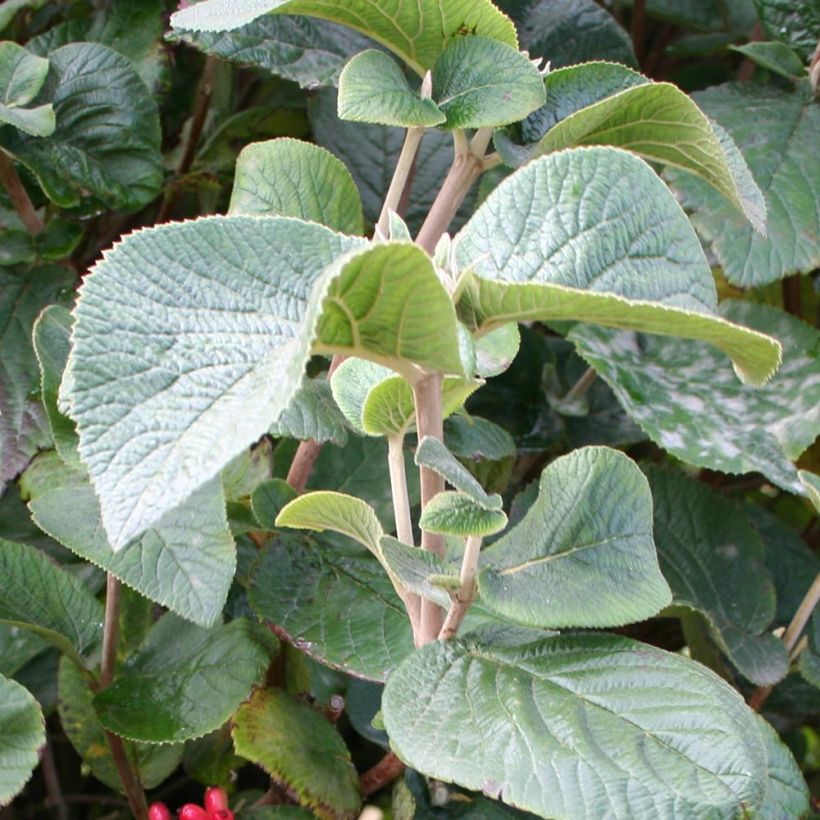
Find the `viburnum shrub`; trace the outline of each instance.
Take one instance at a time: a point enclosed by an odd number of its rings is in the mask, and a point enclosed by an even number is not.
[[[820,338],[817,331],[820,216],[819,20],[815,1],[503,0],[206,0],[175,10],[156,0],[5,0],[0,22],[0,491],[0,803],[4,818],[75,817],[200,818],[357,817],[366,802],[396,818],[537,816],[551,819],[807,817],[820,754],[820,637],[817,509],[820,505]]]

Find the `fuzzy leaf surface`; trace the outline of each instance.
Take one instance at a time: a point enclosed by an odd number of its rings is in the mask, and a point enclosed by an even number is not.
[[[338,446],[344,446],[348,439],[348,425],[346,419],[334,401],[329,384],[325,378],[305,379],[287,407],[269,431],[272,436],[287,436],[303,440],[312,440],[320,443],[331,442]]]
[[[764,800],[758,810],[758,816],[762,818],[790,817],[801,818],[808,815],[810,808],[810,796],[806,781],[789,748],[785,745],[776,731],[763,717],[758,717],[760,731],[766,747],[768,775]]]
[[[429,532],[457,536],[487,536],[501,531],[507,525],[507,515],[500,509],[489,509],[484,505],[477,503],[473,496],[461,492],[445,491],[439,493],[428,502],[419,520],[419,528]]]
[[[22,789],[39,763],[39,750],[46,744],[45,724],[40,705],[25,688],[15,681],[0,675],[0,806],[6,806]]]
[[[47,104],[34,108],[22,108],[34,99],[44,84],[48,71],[48,60],[34,55],[14,42],[0,42],[0,123],[8,124],[20,129],[30,135],[39,137],[48,136],[55,129],[55,118],[52,106]]]

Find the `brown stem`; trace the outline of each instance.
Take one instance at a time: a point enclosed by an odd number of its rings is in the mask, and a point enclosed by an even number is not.
[[[481,536],[469,536],[466,542],[460,575],[460,584],[438,636],[439,640],[449,640],[455,636],[475,597],[475,578],[482,540]]]
[[[50,738],[43,749],[41,762],[42,772],[48,798],[48,805],[54,809],[59,820],[68,820],[69,814],[67,806],[61,787]]]
[[[44,228],[44,224],[36,211],[14,166],[13,160],[0,149],[0,183],[8,194],[14,208],[26,229],[31,235],[36,235],[42,232]]]
[[[596,379],[597,374],[593,367],[589,367],[582,375],[572,388],[566,394],[565,399],[577,399],[584,396]]]
[[[312,440],[308,440],[300,443],[290,467],[286,480],[299,494],[304,491],[315,463],[320,454],[322,445]]]
[[[377,792],[400,776],[405,769],[405,765],[394,753],[390,752],[371,768],[362,774],[360,780],[361,789],[363,797],[369,797]]]
[[[783,303],[784,310],[788,313],[798,318],[801,318],[801,276],[798,274],[784,278],[781,283]]]

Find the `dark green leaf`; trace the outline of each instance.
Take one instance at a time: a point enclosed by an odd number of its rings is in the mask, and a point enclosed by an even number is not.
[[[6,806],[23,788],[39,762],[39,751],[46,744],[45,724],[40,706],[31,694],[17,682],[0,675],[0,806]]]
[[[782,43],[775,41],[771,42],[752,42],[739,46],[731,46],[732,50],[737,51],[753,62],[774,73],[790,79],[806,76],[806,68],[797,54],[787,46]]]
[[[47,104],[34,108],[25,108],[37,95],[44,83],[48,72],[48,60],[31,54],[24,48],[12,42],[0,42],[0,124],[7,124],[19,129],[27,134],[37,137],[49,136],[55,129],[55,115],[51,105]]]
[[[806,60],[811,57],[820,39],[820,8],[814,0],[754,0],[763,29],[769,37],[784,42],[793,48]]]

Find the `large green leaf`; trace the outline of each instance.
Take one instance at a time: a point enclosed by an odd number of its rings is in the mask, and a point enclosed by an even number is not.
[[[780,346],[773,338],[729,323],[714,313],[717,301],[712,275],[696,236],[673,196],[644,161],[616,148],[590,148],[565,151],[540,158],[518,171],[491,194],[456,238],[456,257],[462,268],[460,314],[482,333],[511,320],[545,320],[568,319],[710,341],[732,358],[742,380],[754,383],[765,383],[779,364]]]
[[[348,423],[336,404],[327,380],[320,377],[310,379],[305,379],[287,407],[269,431],[275,436],[287,436],[303,440],[312,440],[320,443],[331,442],[338,446],[344,446],[348,440]]]
[[[47,136],[53,132],[55,127],[55,118],[53,108],[49,103],[35,108],[23,108],[35,98],[45,82],[48,71],[48,60],[31,54],[24,48],[12,42],[0,42],[0,123],[8,124],[20,129],[30,135],[40,137]]]
[[[249,591],[249,602],[259,617],[269,621],[297,647],[325,664],[359,677],[382,681],[413,649],[412,630],[403,606],[381,565],[372,556],[321,541],[279,538],[266,545],[254,569]]]
[[[763,801],[767,759],[755,714],[748,709],[736,692],[704,667],[646,645],[610,635],[559,636],[521,647],[497,648],[461,642],[429,644],[412,655],[390,677],[382,698],[383,719],[395,752],[412,767],[439,780],[451,781],[555,820],[612,816],[693,817],[733,817]]]
[[[73,43],[49,53],[49,75],[36,101],[48,101],[54,106],[57,128],[50,136],[42,138],[25,137],[6,128],[0,128],[0,145],[13,155],[35,175],[49,198],[61,207],[74,207],[90,199],[91,205],[132,211],[150,202],[160,190],[163,178],[160,151],[160,126],[156,102],[126,57],[99,43]]]
[[[0,806],[6,806],[16,794],[20,792],[39,763],[39,751],[46,743],[45,723],[40,706],[31,694],[17,682],[0,675]]]
[[[260,766],[271,775],[274,781],[296,797],[299,804],[311,810],[315,816],[329,820],[351,820],[357,816],[362,802],[358,774],[343,739],[329,721],[315,709],[281,690],[271,688],[255,692],[248,703],[241,705],[233,722],[232,734],[237,753]]]
[[[370,49],[355,56],[346,66],[339,79],[338,114],[341,119],[358,122],[379,123],[407,128],[414,126],[433,126],[444,122],[446,118],[435,102],[422,96],[411,88],[402,68],[393,58],[381,51]]]
[[[253,687],[264,680],[276,642],[267,629],[244,619],[237,619],[224,626],[202,629],[168,614],[153,627],[143,647],[128,659],[121,675],[113,684],[96,695],[92,703],[104,728],[128,739],[154,743],[174,743],[202,736],[218,728],[228,720]]]
[[[772,38],[785,42],[799,52],[806,61],[811,57],[820,39],[820,9],[814,0],[754,0],[764,31]]]
[[[810,804],[810,796],[807,784],[789,748],[781,739],[773,727],[764,718],[758,717],[759,728],[766,747],[768,775],[764,800],[758,809],[757,815],[761,818],[800,818],[809,816]]]
[[[474,34],[495,39],[517,48],[517,36],[512,22],[497,10],[489,0],[419,0],[410,4],[399,0],[383,0],[377,4],[369,0],[207,0],[173,15],[171,21],[172,27],[202,31],[219,31],[237,28],[268,12],[310,15],[343,24],[362,32],[395,52],[415,70],[421,73],[430,68],[452,38],[465,34]]]
[[[820,105],[813,101],[808,81],[798,83],[795,90],[788,91],[769,85],[747,83],[723,85],[693,94],[697,104],[725,130],[740,149],[756,181],[766,196],[768,206],[767,237],[757,234],[731,206],[700,180],[671,170],[667,176],[681,196],[685,209],[692,212],[692,221],[698,232],[711,247],[728,280],[742,287],[759,286],[795,273],[808,273],[820,264],[820,217],[817,212],[820,199],[820,168],[813,149],[813,139],[820,129]],[[762,133],[766,134],[765,142],[759,139]]]
[[[49,444],[48,426],[40,402],[30,395],[39,391],[38,367],[32,344],[32,327],[38,313],[74,282],[74,273],[68,269],[54,266],[44,266],[25,271],[0,268],[0,487],[23,469],[36,452]]]
[[[229,212],[235,214],[258,214],[288,216],[319,223],[342,233],[361,234],[364,230],[360,198],[354,182],[344,165],[329,152],[315,145],[292,139],[277,139],[248,145],[238,156]]]
[[[652,534],[652,501],[648,484],[636,465],[620,451],[593,447],[579,449],[554,461],[541,475],[538,498],[515,528],[481,552],[478,586],[482,604],[510,620],[530,626],[549,628],[576,626],[593,627],[614,626],[651,617],[670,602],[670,589],[660,572]]]
[[[762,541],[734,503],[715,494],[705,485],[676,472],[658,469],[647,469],[654,502],[655,535],[661,568],[672,590],[673,602],[701,612],[709,620],[711,636],[746,678],[759,685],[773,684],[783,678],[788,670],[787,654],[782,641],[768,631],[775,615],[775,588],[764,563],[764,549]]]
[[[790,492],[806,493],[792,462],[820,435],[820,380],[818,373],[820,334],[802,322],[772,307],[737,301],[728,301],[721,305],[720,313],[730,321],[748,326],[780,340],[785,352],[784,364],[772,381],[763,387],[751,388],[738,382],[726,360],[713,348],[701,342],[644,336],[589,327],[578,327],[569,334],[581,354],[610,385],[624,408],[660,446],[689,463],[729,473],[760,472]]]
[[[32,516],[39,527],[80,556],[114,575],[146,597],[170,609],[182,617],[202,626],[210,626],[219,621],[236,568],[235,545],[228,526],[220,481],[214,480],[206,483],[181,505],[164,516],[156,526],[118,552],[112,551],[101,523],[100,505],[91,485],[85,482],[52,490],[33,500],[30,505]]]
[[[4,578],[0,590],[0,621],[32,630],[67,654],[81,666],[85,665],[82,656],[97,647],[102,637],[103,608],[83,584],[72,575],[52,562],[38,550],[29,546],[0,539],[0,577]]]

